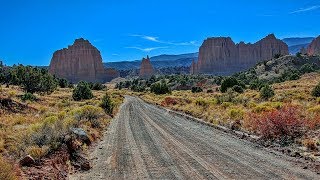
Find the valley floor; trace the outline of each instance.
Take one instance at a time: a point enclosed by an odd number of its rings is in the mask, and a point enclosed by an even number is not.
[[[92,153],[91,157],[94,161],[92,169],[88,172],[72,175],[70,179],[315,179],[320,178],[315,173],[295,165],[293,159],[273,151],[264,149],[250,142],[235,137],[231,135],[205,125],[170,114],[165,110],[146,103],[135,97],[127,96],[117,116],[111,123],[103,139]]]

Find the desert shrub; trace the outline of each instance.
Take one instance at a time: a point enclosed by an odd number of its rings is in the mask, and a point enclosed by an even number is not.
[[[34,95],[30,93],[25,93],[25,94],[21,96],[21,100],[24,101],[28,101],[26,100],[33,101],[37,100],[37,97]]]
[[[77,121],[83,120],[87,120],[91,121],[92,120],[96,120],[102,117],[103,116],[102,114],[103,110],[101,108],[90,105],[85,105],[85,106],[78,108],[74,113],[75,119],[79,120]]]
[[[302,53],[301,52],[297,52],[296,55],[296,57],[301,58],[302,58]]]
[[[234,102],[234,101],[237,96],[235,92],[230,89],[227,91],[227,93],[221,95],[217,95],[216,97],[218,105],[219,104],[221,104],[225,102]]]
[[[274,91],[270,85],[265,85],[265,86],[261,88],[260,93],[260,97],[265,100],[266,100],[274,96],[275,92],[274,94]]]
[[[68,87],[69,83],[66,79],[62,78],[61,77],[58,81],[58,83],[61,88],[65,88]]]
[[[146,90],[146,86],[142,85],[135,85],[135,84],[131,86],[130,89],[135,92],[144,92]]]
[[[297,73],[292,73],[291,75],[290,73],[289,80],[296,80],[300,79],[300,75]]]
[[[273,110],[275,109],[271,106],[265,103],[257,105],[254,107],[253,108],[253,112],[258,113],[264,112],[268,112]]]
[[[221,84],[220,91],[224,93],[227,92],[228,89],[233,87],[237,85],[242,86],[243,86],[243,84],[239,82],[236,78],[232,77],[227,77],[229,78],[224,79]]]
[[[8,163],[0,154],[0,179],[3,180],[17,180],[16,173],[15,175],[14,169],[11,163]]]
[[[241,109],[237,108],[233,108],[229,110],[228,113],[229,117],[234,120],[239,120],[243,119],[244,115],[244,111]]]
[[[47,146],[51,149],[56,149],[60,146],[63,141],[63,138],[67,131],[67,129],[63,128],[63,120],[60,119],[56,116],[50,116],[46,118],[45,118],[42,123],[39,123],[31,125],[29,129],[29,136],[25,137],[25,141],[30,145],[36,145],[39,147]]]
[[[196,93],[203,92],[203,89],[200,87],[196,86],[191,88],[192,93]]]
[[[94,90],[102,90],[106,88],[106,86],[101,83],[95,83],[93,84],[91,89]]]
[[[314,88],[312,91],[312,96],[316,97],[320,97],[320,83],[318,83]]]
[[[165,98],[162,102],[161,104],[164,106],[167,106],[174,105],[178,104],[177,100],[171,97],[165,97]]]
[[[242,87],[238,85],[236,85],[232,87],[232,90],[239,93],[243,93],[244,91]]]
[[[308,63],[303,65],[302,65],[300,69],[300,72],[304,74],[306,73],[310,73],[315,71],[315,69],[313,65]]]
[[[93,95],[88,83],[83,81],[80,81],[76,87],[73,91],[73,95],[72,96],[75,101],[79,101],[85,99],[89,99],[93,98]]]
[[[233,105],[233,103],[231,102],[223,102],[221,105],[222,107],[226,109],[227,108]]]
[[[113,103],[111,98],[107,93],[102,99],[102,101],[100,105],[100,107],[104,109],[104,110],[107,114],[112,115],[114,107],[114,103]]]
[[[166,94],[171,92],[166,82],[156,82],[158,83],[153,83],[150,88],[150,91],[155,94],[159,95],[160,94]]]
[[[207,92],[208,93],[212,93],[215,92],[211,89],[208,89]]]
[[[300,116],[300,112],[298,108],[294,106],[286,106],[278,110],[273,110],[269,112],[265,112],[260,114],[253,113],[248,115],[250,120],[248,126],[255,132],[262,136],[262,138],[270,140],[278,140],[283,145],[287,143],[293,142],[294,139],[303,135],[304,131],[303,124],[304,120]]]
[[[202,98],[200,98],[196,100],[195,104],[199,106],[206,107],[208,107],[209,103],[209,102]]]
[[[12,90],[8,92],[8,96],[10,99],[16,96],[17,92],[13,90]]]
[[[315,105],[317,106],[314,106],[308,109],[308,111],[316,114],[320,114],[320,105]]]

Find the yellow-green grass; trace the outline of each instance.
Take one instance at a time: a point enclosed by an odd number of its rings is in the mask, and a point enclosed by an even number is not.
[[[52,136],[57,136],[61,133],[67,132],[71,127],[75,126],[80,127],[87,131],[89,136],[93,141],[100,137],[108,125],[112,117],[108,115],[99,107],[103,96],[107,93],[110,95],[115,105],[114,114],[117,112],[119,107],[123,100],[122,92],[117,90],[99,91],[93,91],[94,96],[91,100],[75,101],[72,98],[72,89],[66,88],[58,88],[56,91],[49,95],[36,95],[39,100],[31,102],[31,101],[22,102],[19,96],[25,94],[19,86],[11,86],[8,88],[2,85],[0,93],[0,98],[4,99],[8,98],[23,108],[13,111],[1,108],[0,113],[0,153],[5,157],[13,157],[13,160],[17,160],[22,156],[27,154],[31,155],[36,159],[42,158],[44,156],[51,150],[58,146],[60,142],[55,142],[54,137],[51,143],[41,146],[37,145],[34,139],[38,139],[46,133],[50,134]],[[95,122],[87,120],[85,114],[82,119],[78,119],[81,114],[88,113],[88,111],[97,115]]]

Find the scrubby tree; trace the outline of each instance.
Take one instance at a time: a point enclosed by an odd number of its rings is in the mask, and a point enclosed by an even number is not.
[[[319,83],[313,88],[312,92],[312,96],[316,97],[320,97],[320,83]]]
[[[65,78],[61,78],[57,81],[59,82],[59,86],[62,88],[64,88],[68,87],[69,83],[68,80],[64,79]]]
[[[244,90],[241,86],[237,85],[236,85],[232,87],[232,90],[239,93],[243,93],[244,91]]]
[[[203,89],[201,87],[197,86],[191,88],[192,93],[196,93],[203,92]]]
[[[221,92],[225,93],[229,87],[230,88],[231,88],[236,85],[240,85],[238,86],[242,85],[236,78],[232,77],[227,77],[229,78],[224,79],[221,84],[221,89],[220,87]]]
[[[100,106],[101,107],[104,109],[107,114],[112,115],[114,107],[114,103],[112,101],[111,97],[107,94],[103,97],[102,102]]]
[[[92,90],[102,90],[106,88],[106,86],[101,83],[97,83],[99,82],[95,83],[94,83],[92,87]]]
[[[306,73],[310,73],[315,71],[315,69],[313,65],[308,63],[304,64],[302,67],[301,65],[300,72],[304,74]]]
[[[159,94],[166,94],[171,92],[166,82],[156,82],[158,83],[153,83],[150,88],[150,90],[152,93]]]
[[[89,99],[93,98],[93,95],[88,83],[84,81],[80,81],[77,85],[75,89],[73,90],[73,94],[72,96],[75,101],[81,101],[79,100]]]
[[[274,94],[274,91],[270,85],[265,85],[265,86],[261,88],[260,93],[260,97],[265,100],[266,100],[274,96],[275,92]]]

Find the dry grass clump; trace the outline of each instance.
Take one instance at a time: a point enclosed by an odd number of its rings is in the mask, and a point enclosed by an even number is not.
[[[16,180],[18,179],[16,175],[13,167],[11,163],[8,163],[0,154],[0,179],[3,180]]]

